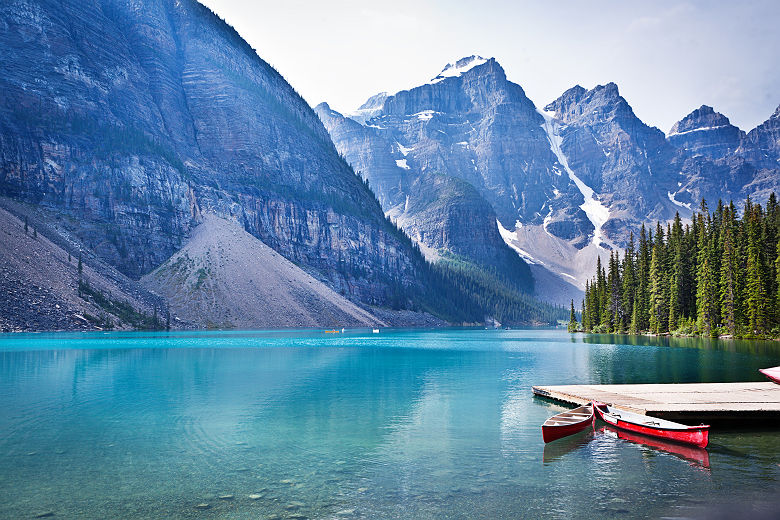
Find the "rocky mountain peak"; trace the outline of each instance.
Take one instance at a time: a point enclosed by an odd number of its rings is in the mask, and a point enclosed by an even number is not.
[[[380,108],[383,105],[389,94],[386,92],[382,92],[372,96],[358,108],[361,110]]]
[[[773,114],[770,118],[771,119],[779,119],[780,117],[780,105],[778,105],[778,106]]]
[[[362,123],[375,116],[383,109],[385,102],[389,96],[387,92],[382,92],[372,96],[355,111],[347,115],[351,118]]]
[[[701,107],[693,111],[684,118],[673,125],[668,135],[670,136],[696,130],[712,129],[732,126],[728,118],[724,115],[717,112],[711,107],[703,104]]]
[[[432,79],[430,83],[434,84],[451,77],[458,77],[467,72],[475,68],[490,62],[495,62],[494,58],[486,59],[477,55],[472,55],[458,60],[453,64],[449,62],[438,75]]]
[[[580,102],[588,91],[580,85],[575,85],[564,92],[559,98],[545,106],[544,110],[548,112],[555,112],[556,114],[569,111],[572,106]]]
[[[631,107],[628,103],[621,95],[618,87],[613,81],[604,85],[598,85],[595,87],[588,93],[591,99],[599,101],[601,104],[613,106],[618,105],[623,105],[629,108]]]
[[[701,155],[714,159],[720,159],[732,152],[738,147],[745,133],[730,123],[729,118],[707,105],[702,105],[701,107],[693,111],[680,121],[674,124],[668,134],[668,141],[678,148],[684,149],[696,155]]]
[[[613,120],[620,122],[628,121],[632,123],[637,119],[627,101],[620,95],[618,87],[613,81],[604,85],[597,85],[592,90],[587,90],[578,85],[569,89],[557,99],[544,108],[548,111],[554,111],[558,119],[565,124],[570,124],[576,120],[583,118],[593,123],[602,122]]]

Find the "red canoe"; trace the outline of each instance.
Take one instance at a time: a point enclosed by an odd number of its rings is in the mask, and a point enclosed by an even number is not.
[[[780,366],[776,367],[762,369],[758,369],[761,373],[774,382],[780,384]]]
[[[610,406],[604,403],[594,401],[593,406],[600,419],[609,424],[622,429],[668,440],[698,446],[702,448],[706,447],[708,443],[709,425],[689,426],[665,420],[630,412]]]
[[[560,438],[574,434],[583,430],[593,424],[595,418],[592,405],[588,404],[556,415],[546,420],[542,426],[543,437],[545,444]]]

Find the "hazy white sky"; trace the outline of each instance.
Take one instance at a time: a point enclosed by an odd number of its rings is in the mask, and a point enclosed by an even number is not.
[[[496,58],[512,81],[520,84],[540,108],[577,83],[587,88],[614,81],[642,120],[667,132],[673,123],[704,103],[713,106],[746,131],[767,119],[780,103],[780,0],[687,1],[573,0],[540,1],[482,0],[475,2],[435,0],[332,0],[323,2],[296,0],[201,0],[229,23],[313,105],[325,100],[335,109],[348,112],[379,91],[393,92],[415,86],[432,78],[449,62],[473,54]]]

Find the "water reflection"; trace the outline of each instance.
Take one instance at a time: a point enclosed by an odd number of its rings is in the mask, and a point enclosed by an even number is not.
[[[593,516],[593,500],[604,502],[598,516],[650,515],[723,488],[773,490],[780,479],[780,440],[774,432],[713,434],[713,442],[729,451],[751,453],[750,459],[719,451],[709,453],[719,475],[705,479],[697,472],[657,448],[638,450],[634,443],[587,434],[543,449],[540,427],[546,418],[564,408],[533,398],[530,387],[539,384],[639,382],[658,379],[745,378],[757,361],[737,350],[595,343],[556,330],[502,331],[449,330],[432,332],[400,331],[327,337],[319,332],[251,333],[205,333],[0,336],[0,490],[0,518],[21,518],[52,510],[58,518],[251,518],[272,516],[395,518],[492,518]],[[23,349],[24,340],[33,342],[31,351]]]
[[[620,439],[656,451],[670,454],[705,469],[710,469],[709,454],[706,449],[666,441],[656,438],[622,430],[606,425],[605,425],[597,429],[597,433],[610,436],[616,439]]]
[[[589,428],[576,434],[553,441],[544,445],[543,454],[543,464],[549,464],[559,460],[567,454],[582,448],[592,441],[594,437],[594,428]]]

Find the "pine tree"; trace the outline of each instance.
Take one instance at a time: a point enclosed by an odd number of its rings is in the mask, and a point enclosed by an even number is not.
[[[738,259],[731,225],[724,226],[723,239],[723,257],[721,262],[720,283],[720,295],[721,315],[723,324],[731,335],[736,335],[738,319],[737,312],[737,307],[738,295],[737,290],[738,282],[737,278],[738,274]]]
[[[649,329],[649,322],[650,300],[649,292],[650,270],[652,236],[648,237],[644,223],[641,228],[640,235],[639,250],[637,256],[637,274],[638,280],[636,292],[636,300],[634,306],[638,309],[636,315],[636,324],[637,333]]]
[[[663,229],[659,223],[656,227],[656,233],[652,251],[649,273],[649,298],[650,302],[649,321],[649,328],[653,333],[657,334],[668,331],[668,278],[666,262],[666,255]]]
[[[667,245],[670,257],[669,288],[669,304],[668,327],[670,331],[677,329],[679,322],[679,318],[683,315],[684,281],[685,275],[684,270],[683,231],[681,219],[678,212],[675,217],[673,226],[671,228]]]
[[[624,311],[622,299],[622,283],[620,275],[620,263],[617,251],[610,254],[610,260],[608,276],[608,295],[609,331],[617,333],[624,332],[625,327],[623,315]]]
[[[713,334],[714,330],[717,325],[715,309],[716,305],[716,287],[709,245],[708,226],[704,216],[707,212],[706,202],[702,200],[702,213],[697,215],[696,224],[698,229],[697,260],[697,327],[701,333],[708,336]]]
[[[636,261],[634,247],[634,235],[630,232],[628,244],[626,248],[622,265],[622,290],[621,298],[624,307],[623,312],[624,320],[629,321],[625,325],[630,326],[630,322],[633,321],[634,313],[634,304],[636,297],[637,284],[636,279]]]
[[[28,233],[28,219],[25,215],[24,228],[24,232],[26,236]]]
[[[746,212],[743,216],[743,221],[747,231],[747,243],[745,293],[745,307],[748,333],[752,336],[759,336],[765,333],[766,329],[767,305],[766,293],[762,276],[763,272],[760,238],[760,207],[751,206],[749,198],[746,207]]]
[[[667,322],[668,312],[666,308],[666,301],[664,293],[663,280],[663,264],[661,247],[655,246],[653,250],[650,265],[650,271],[649,275],[650,279],[649,291],[650,297],[650,312],[649,323],[650,331],[655,334],[662,332],[662,324]]]
[[[635,301],[633,306],[633,310],[629,327],[629,334],[637,334],[641,332],[640,323],[640,307],[638,297],[635,297]]]
[[[590,320],[590,309],[589,305],[590,291],[590,285],[589,281],[586,281],[584,297],[582,303],[582,326],[584,331],[590,332],[592,328]]]
[[[780,289],[780,240],[779,238],[776,247],[775,274],[776,284]],[[778,289],[775,300],[776,318],[775,325],[780,325],[780,290]]]
[[[597,263],[594,299],[594,303],[596,311],[592,321],[594,327],[598,326],[601,327],[607,322],[608,318],[606,314],[607,313],[606,296],[606,276],[602,265],[600,256],[597,256]]]
[[[568,332],[575,332],[579,329],[579,325],[577,321],[573,299],[571,301],[570,318],[568,326]]]

